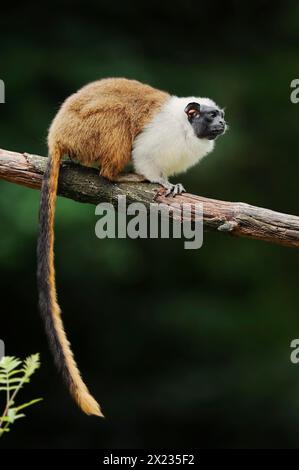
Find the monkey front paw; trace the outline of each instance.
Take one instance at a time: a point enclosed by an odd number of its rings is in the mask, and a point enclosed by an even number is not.
[[[176,184],[171,184],[168,188],[167,186],[167,191],[165,192],[165,196],[167,197],[169,196],[174,197],[179,194],[181,194],[186,191],[182,184],[178,183]]]

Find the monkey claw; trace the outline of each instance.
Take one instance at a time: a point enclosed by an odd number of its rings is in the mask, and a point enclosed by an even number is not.
[[[166,198],[167,197],[169,196],[174,197],[179,194],[181,194],[186,191],[182,184],[178,183],[176,184],[170,184],[170,185],[167,189],[165,193]]]

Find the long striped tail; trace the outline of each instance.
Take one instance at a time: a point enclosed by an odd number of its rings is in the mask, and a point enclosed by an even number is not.
[[[61,149],[56,145],[49,151],[49,158],[43,181],[41,192],[39,219],[39,232],[37,252],[37,259],[38,263],[37,274],[39,297],[39,304],[41,315],[43,319],[51,350],[53,354],[55,362],[64,379],[71,394],[82,411],[89,415],[103,416],[99,405],[91,395],[87,387],[82,379],[65,332],[61,317],[61,311],[57,301],[57,296],[55,279],[54,256],[54,221],[58,181],[61,158]]]

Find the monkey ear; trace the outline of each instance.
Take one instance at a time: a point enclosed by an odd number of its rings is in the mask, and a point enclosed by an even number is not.
[[[195,115],[200,113],[200,104],[195,102],[191,102],[185,107],[184,112],[187,114],[188,118],[191,118],[195,116]]]

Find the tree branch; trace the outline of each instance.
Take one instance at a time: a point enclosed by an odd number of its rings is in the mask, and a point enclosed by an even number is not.
[[[164,191],[160,186],[147,183],[123,183],[119,184],[111,183],[99,176],[95,169],[87,168],[68,161],[62,163],[59,181],[59,194],[77,201],[86,203],[97,204],[102,201],[108,201],[116,205],[118,201],[117,197],[124,194],[129,202],[143,202],[148,208],[151,203],[163,203],[174,209],[172,217],[181,219],[181,214],[175,207],[178,203],[203,204],[203,219],[205,228],[222,232],[226,232],[234,235],[263,240],[287,246],[299,248],[299,217],[276,212],[266,209],[252,206],[245,203],[237,203],[215,200],[185,193],[174,198],[167,198],[163,195]],[[46,158],[34,155],[13,152],[0,149],[0,178],[7,181],[36,189],[40,189],[43,175],[47,162]],[[196,215],[193,210],[192,218],[196,219]]]

